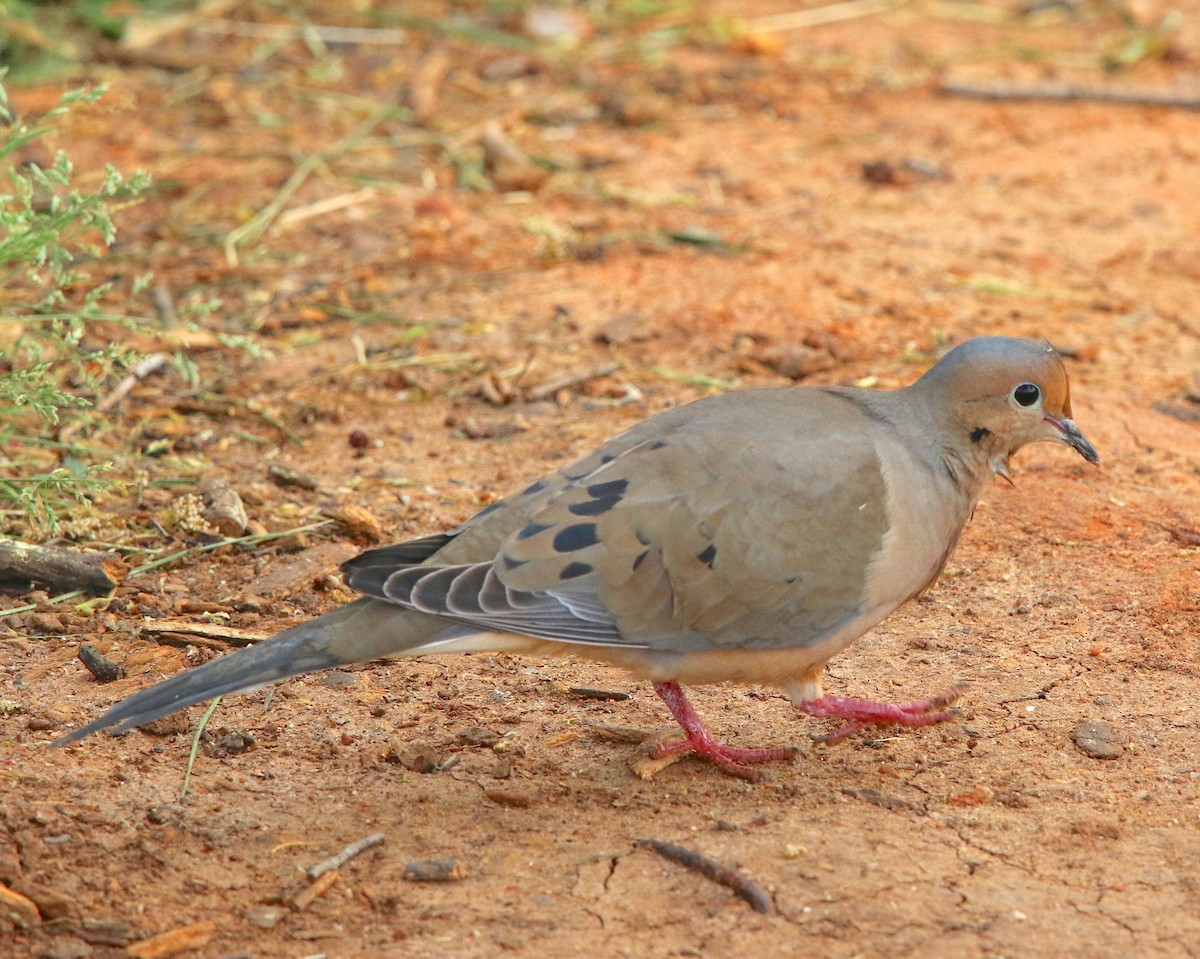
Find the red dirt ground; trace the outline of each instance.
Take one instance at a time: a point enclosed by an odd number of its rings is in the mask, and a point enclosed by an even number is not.
[[[146,479],[219,475],[244,495],[252,519],[272,531],[304,525],[318,507],[361,506],[397,540],[445,528],[641,417],[730,383],[907,383],[948,343],[981,333],[1047,337],[1068,352],[1076,419],[1103,456],[1097,471],[1063,448],[1033,447],[1019,456],[1017,485],[991,488],[939,584],[831,663],[826,687],[837,693],[906,701],[968,680],[961,721],[825,748],[777,690],[696,689],[695,705],[719,735],[741,744],[801,744],[802,756],[751,785],[687,759],[643,781],[631,770],[641,747],[604,738],[593,724],[664,728],[668,717],[651,690],[601,666],[486,655],[367,665],[220,703],[183,805],[178,800],[200,707],[172,726],[50,751],[47,742],[123,696],[214,652],[160,644],[142,626],[168,616],[272,633],[349,598],[329,574],[369,540],[333,526],[254,549],[202,554],[132,579],[95,612],[47,604],[0,627],[3,763],[0,767],[0,878],[38,904],[40,922],[3,932],[5,955],[74,959],[123,955],[128,943],[211,920],[200,957],[770,956],[1175,957],[1200,955],[1200,658],[1200,188],[1200,112],[1102,103],[994,102],[940,95],[939,79],[1197,88],[1200,4],[1190,0],[1168,50],[1107,77],[1098,61],[1133,35],[1108,7],[1053,8],[1027,17],[998,6],[935,3],[737,42],[716,37],[721,16],[761,17],[790,9],[777,2],[703,4],[600,28],[572,54],[521,52],[413,29],[402,47],[282,45],[253,62],[256,41],[192,30],[163,39],[161,50],[195,58],[194,70],[88,67],[111,91],[58,138],[83,170],[103,160],[154,173],[158,190],[124,215],[109,269],[126,278],[151,267],[180,304],[215,293],[224,304],[206,328],[249,335],[272,356],[259,359],[197,335],[189,345],[210,404],[173,373],[142,383],[116,411],[111,429],[168,451],[137,464]],[[389,97],[420,101],[423,66],[435,99],[425,118],[385,120],[362,142],[319,165],[284,207],[308,212],[225,258],[224,236],[270,202],[303,155],[331,147]],[[461,184],[491,119],[527,154],[554,161],[524,184],[488,167],[493,182],[535,192],[472,190]],[[759,916],[727,889],[637,846],[642,837],[676,842],[736,868],[770,892],[777,914]],[[149,525],[181,492],[144,485],[101,504],[154,546],[173,550]],[[304,869],[374,831],[386,835],[303,909]],[[1117,731],[1120,756],[1094,759],[1074,742],[1078,725],[1104,721]],[[124,666],[126,678],[98,686],[75,658],[87,641]],[[405,881],[407,862],[454,858],[462,878],[442,883]],[[313,491],[270,483],[267,465],[288,464],[319,480]],[[613,372],[536,397],[531,388],[608,363]],[[12,90],[18,108],[44,110],[58,89]],[[422,775],[400,763],[420,751],[449,768]],[[576,685],[629,693],[626,702],[576,698]],[[1136,23],[1158,25],[1167,6],[1134,7]],[[520,17],[472,13],[520,34]],[[326,213],[312,203],[374,189]],[[246,20],[273,9],[243,4],[225,15]]]

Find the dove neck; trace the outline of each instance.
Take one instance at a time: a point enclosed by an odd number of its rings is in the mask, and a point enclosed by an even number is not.
[[[910,386],[895,391],[846,390],[845,394],[876,418],[888,422],[895,436],[936,473],[946,474],[971,504],[975,502],[983,489],[996,474],[1007,476],[1006,455],[986,437],[973,441],[969,429],[964,426],[950,404],[933,402],[920,380]]]
[[[923,444],[974,503],[984,487],[998,475],[1009,480],[1008,457],[1010,451],[1004,438],[986,429],[981,429],[963,415],[963,405],[945,390],[937,379],[927,375],[909,386],[890,394],[903,412],[900,420],[911,424],[917,440]]]

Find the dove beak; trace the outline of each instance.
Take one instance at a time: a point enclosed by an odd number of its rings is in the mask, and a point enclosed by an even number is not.
[[[1060,433],[1059,440],[1078,452],[1084,459],[1093,464],[1099,464],[1099,455],[1091,443],[1087,440],[1074,422],[1070,418],[1059,419],[1049,416],[1045,416],[1045,421],[1057,429]]]

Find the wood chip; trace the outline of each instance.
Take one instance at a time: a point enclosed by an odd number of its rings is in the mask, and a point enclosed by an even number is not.
[[[655,335],[653,328],[648,325],[641,312],[633,311],[615,315],[600,326],[593,334],[594,342],[605,345],[620,345],[645,341]]]
[[[304,910],[314,901],[328,890],[337,880],[340,874],[336,868],[322,874],[308,887],[299,893],[293,900],[293,907],[298,911]]]
[[[313,491],[317,490],[320,485],[319,480],[310,474],[295,468],[279,464],[272,464],[268,469],[268,476],[275,483],[281,487],[288,488],[298,488]]]
[[[243,647],[269,638],[273,633],[254,630],[239,629],[218,623],[183,620],[163,619],[145,623],[141,630],[143,634],[170,645],[198,645],[210,648]]]
[[[132,931],[128,924],[118,920],[98,919],[84,917],[75,935],[87,943],[94,945],[122,947],[129,943],[132,938]]]
[[[95,593],[107,593],[121,583],[128,569],[127,565],[114,553],[85,552],[54,547],[41,546],[14,540],[0,542],[0,582],[26,587],[31,583],[36,583],[57,592],[79,589]]]
[[[223,480],[212,478],[201,483],[199,491],[207,508],[203,518],[223,535],[230,538],[239,537],[245,533],[249,520],[246,510],[240,495],[235,489]]]
[[[132,943],[127,948],[127,954],[135,959],[164,959],[182,952],[199,949],[208,943],[216,929],[215,923],[209,919],[200,922],[177,928],[153,937]]]
[[[630,768],[640,779],[648,781],[664,769],[680,761],[691,753],[684,751],[659,756],[651,755],[643,755],[631,761]]]
[[[321,514],[335,521],[349,535],[362,538],[372,542],[377,542],[383,537],[384,531],[382,523],[371,511],[362,506],[354,504],[343,504],[322,508]]]
[[[302,587],[307,587],[315,580],[335,570],[341,563],[357,554],[357,550],[346,542],[321,544],[289,557],[279,559],[254,585],[254,591],[258,596],[268,599],[277,598],[291,593]]]
[[[467,878],[467,872],[458,864],[457,860],[446,858],[438,859],[420,859],[411,861],[405,864],[403,872],[403,878],[408,881],[419,882],[439,882],[458,881]]]
[[[95,678],[99,683],[109,683],[121,677],[122,671],[120,666],[87,644],[81,644],[78,651],[78,657],[80,661]]]
[[[492,122],[486,125],[480,142],[483,149],[486,166],[497,189],[502,192],[521,191],[535,192],[551,174],[549,170],[533,162],[504,131],[498,123]]]
[[[567,689],[568,694],[577,698],[596,700],[624,701],[630,699],[630,694],[626,692],[601,689],[589,687],[573,686]]]
[[[415,122],[422,123],[429,119],[436,111],[442,85],[451,64],[450,56],[446,50],[440,47],[434,49],[419,62],[414,69],[408,92],[408,103]]]
[[[920,806],[901,798],[885,794],[873,788],[858,788],[845,787],[840,790],[845,795],[894,811],[907,811],[926,812]]]
[[[43,919],[48,921],[65,919],[78,916],[80,912],[79,902],[66,894],[48,886],[25,879],[14,877],[11,882],[11,889],[33,901]]]
[[[486,786],[483,792],[488,799],[496,804],[516,808],[528,808],[536,803],[538,797],[527,791],[510,787],[496,786]]]
[[[38,909],[34,902],[25,896],[4,885],[0,885],[0,918],[8,921],[20,928],[29,928],[40,923],[41,919]]]
[[[658,735],[657,731],[643,728],[623,726],[597,722],[589,722],[584,724],[588,728],[606,740],[617,742],[634,743],[642,743]]]

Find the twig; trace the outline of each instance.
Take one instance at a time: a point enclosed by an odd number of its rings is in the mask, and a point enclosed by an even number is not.
[[[259,631],[239,629],[222,624],[186,621],[187,620],[153,620],[142,625],[142,634],[154,636],[180,636],[187,637],[187,642],[192,645],[201,645],[211,648],[224,649],[230,646],[245,647],[269,638],[272,634]],[[196,642],[197,638],[209,642]]]
[[[293,907],[298,911],[302,911],[316,899],[329,889],[338,879],[339,873],[335,870],[328,872],[297,895],[293,900]]]
[[[351,859],[365,851],[384,842],[386,837],[383,833],[374,833],[356,842],[349,844],[339,853],[308,868],[306,872],[310,879],[316,879],[326,872],[338,869]]]
[[[195,31],[258,38],[287,40],[292,39],[302,40],[311,36],[326,44],[346,44],[388,46],[404,45],[409,38],[405,30],[391,28],[359,28],[312,24],[289,24],[261,23],[223,19],[199,19],[190,25]]]
[[[713,860],[695,851],[679,845],[655,839],[639,839],[636,844],[652,850],[664,858],[699,873],[712,881],[725,886],[747,902],[756,911],[765,915],[775,914],[775,908],[769,893],[756,883],[735,870],[721,865]]]
[[[153,353],[146,357],[136,364],[130,374],[125,377],[116,387],[96,404],[96,410],[105,411],[110,409],[118,403],[140,382],[169,364],[171,359],[164,353]]]
[[[278,532],[252,535],[229,539],[223,539],[216,542],[188,548],[134,568],[128,575],[136,576],[168,564],[193,553],[197,554],[212,551],[223,547],[236,545],[247,546],[257,545],[277,539],[314,531],[333,524],[332,519]]]
[[[305,206],[293,208],[281,214],[277,222],[277,230],[305,220],[324,215],[369,202],[377,196],[377,190],[373,187],[367,187],[360,190],[341,194],[314,202]]]
[[[989,84],[960,81],[944,81],[939,88],[940,92],[948,95],[988,100],[1007,101],[1039,100],[1104,102],[1125,105],[1171,107],[1200,111],[1200,96],[1162,91],[1113,87],[1083,87],[1065,84],[1038,83],[1025,85],[999,83]]]
[[[401,111],[390,99],[377,107],[362,123],[331,147],[305,157],[270,202],[251,219],[228,234],[225,241],[226,259],[230,266],[238,266],[237,246],[245,242],[252,242],[259,239],[310,175],[338,156],[351,150],[370,134],[382,122]]]
[[[848,1],[811,9],[798,10],[754,19],[745,23],[746,30],[751,33],[766,32],[781,32],[807,28],[891,11],[905,5],[905,0],[848,0]]]
[[[169,36],[186,30],[193,26],[200,17],[209,16],[220,16],[235,6],[239,0],[206,0],[194,9],[175,15],[159,17],[132,17],[121,44],[130,49],[147,49],[158,45]]]
[[[98,682],[103,683],[111,682],[121,677],[123,671],[120,666],[100,653],[87,643],[80,645],[78,652],[79,660]]]
[[[180,803],[186,802],[189,789],[190,780],[197,755],[201,738],[205,728],[223,698],[219,695],[213,699],[204,714],[194,734],[180,795]]]
[[[607,363],[595,367],[562,375],[548,380],[536,386],[530,387],[525,391],[527,398],[531,401],[537,401],[552,396],[562,390],[581,385],[592,380],[611,375],[620,367],[618,363]]]
[[[0,542],[0,582],[18,583],[23,585],[34,582],[54,588],[81,589],[99,593],[106,593],[119,585],[124,577],[125,563],[111,554],[88,552],[36,545],[15,540]]]
[[[408,93],[408,104],[413,114],[413,120],[417,123],[422,123],[430,118],[436,110],[442,84],[451,65],[451,58],[445,49],[438,47],[432,51],[415,66]]]
[[[216,923],[211,920],[204,920],[196,923],[176,928],[150,938],[129,944],[125,950],[130,959],[167,959],[182,953],[201,949],[213,936],[216,930]]]

